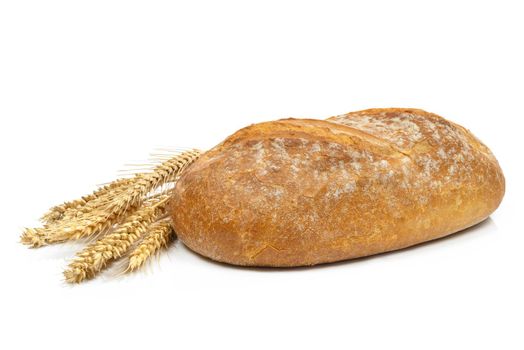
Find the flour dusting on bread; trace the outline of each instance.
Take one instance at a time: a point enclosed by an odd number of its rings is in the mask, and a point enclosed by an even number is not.
[[[447,235],[483,220],[498,206],[504,192],[504,177],[492,153],[467,130],[434,114],[415,109],[391,109],[368,110],[336,116],[324,121],[309,119],[287,119],[252,125],[239,131],[199,158],[182,176],[175,189],[173,219],[176,231],[189,247],[216,260],[242,265],[271,266],[292,266],[309,265],[358,257],[401,248]]]

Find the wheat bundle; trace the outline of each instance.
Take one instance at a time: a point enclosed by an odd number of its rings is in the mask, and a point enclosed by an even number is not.
[[[201,151],[195,149],[187,151],[155,157],[165,160],[149,171],[136,173],[132,178],[118,179],[81,198],[52,207],[41,219],[43,226],[36,228],[26,228],[21,237],[21,243],[35,248],[50,244],[85,238],[96,239],[83,250],[78,253],[64,272],[65,280],[72,283],[77,283],[94,277],[113,261],[128,256],[126,271],[133,271],[143,266],[147,260],[175,238],[174,232],[166,218],[166,210],[173,186],[183,170],[200,156]]]

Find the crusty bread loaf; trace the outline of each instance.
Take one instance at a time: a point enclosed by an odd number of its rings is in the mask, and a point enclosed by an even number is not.
[[[185,171],[176,186],[171,205],[173,225],[180,239],[191,249],[214,260],[239,265],[264,266],[301,266],[345,260],[398,249],[448,235],[476,224],[487,218],[500,205],[505,189],[505,181],[497,161],[488,148],[465,129],[434,114],[415,109],[372,109],[333,117],[326,120],[288,119],[252,125],[237,132],[201,157]]]

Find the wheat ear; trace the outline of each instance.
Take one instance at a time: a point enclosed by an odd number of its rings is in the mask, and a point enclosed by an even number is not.
[[[92,278],[104,268],[111,261],[119,258],[124,255],[133,244],[141,238],[151,224],[165,213],[166,204],[170,196],[165,195],[156,200],[145,202],[136,212],[132,214],[117,228],[112,232],[88,246],[78,254],[70,264],[64,274],[66,281],[72,283],[79,283],[86,279]]]
[[[43,246],[53,242],[57,242],[65,239],[63,231],[71,231],[70,227],[74,220],[85,214],[93,219],[96,208],[102,207],[106,204],[127,186],[128,186],[135,180],[126,178],[124,179],[118,179],[88,195],[84,196],[79,199],[63,203],[52,208],[40,218],[44,223],[44,227],[38,228],[26,228],[21,236],[21,243],[28,245],[34,248]]]
[[[152,173],[140,173],[136,175],[132,184],[112,199],[101,211],[107,215],[106,221],[103,216],[97,215],[99,211],[95,211],[92,217],[80,217],[80,225],[69,225],[66,230],[61,231],[68,237],[57,235],[58,241],[65,239],[76,239],[93,235],[94,233],[114,224],[129,210],[140,206],[144,198],[152,191],[168,182],[172,182],[176,180],[185,167],[194,162],[199,157],[200,152],[196,150],[191,150],[180,154],[162,163],[153,169]]]
[[[64,218],[69,211],[69,216],[75,216],[70,213],[75,213],[83,207],[87,205],[87,203],[101,198],[113,194],[114,191],[130,184],[134,179],[123,178],[122,179],[118,179],[96,190],[90,194],[73,201],[65,202],[50,209],[41,217],[41,221],[45,224],[51,224]]]
[[[161,248],[166,248],[171,240],[175,237],[175,233],[169,221],[165,220],[152,224],[149,228],[147,233],[142,240],[129,255],[128,266],[126,271],[131,272],[141,268],[150,257],[159,252]]]
[[[47,239],[47,233],[44,228],[25,228],[20,238],[20,241],[22,244],[30,246],[32,248],[37,248],[48,244]]]
[[[103,208],[91,211],[90,213],[65,221],[60,221],[54,224],[40,228],[30,228],[25,230],[21,237],[21,242],[35,248],[52,243],[56,243],[88,237],[92,237],[98,234],[103,234],[125,219],[131,213],[139,207],[136,205],[132,205],[117,211],[110,208]]]
[[[106,232],[123,220],[131,213],[142,205],[142,203],[149,193],[167,183],[176,181],[183,170],[200,156],[201,152],[197,150],[190,150],[174,156],[158,165],[150,172],[137,174],[131,179],[118,181],[107,186],[106,190],[100,192],[89,200],[72,201],[78,204],[76,208],[72,205],[66,205],[66,209],[52,209],[47,217],[55,217],[54,221],[41,228],[30,228],[25,230],[21,237],[21,242],[32,247],[39,247],[47,244],[82,238],[91,237]]]

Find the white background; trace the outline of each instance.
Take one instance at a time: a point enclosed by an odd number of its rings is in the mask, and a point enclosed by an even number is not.
[[[257,1],[42,1],[0,1],[0,32],[1,204],[0,266],[1,272],[0,347],[6,349],[36,348],[57,349],[156,349],[163,348],[192,349],[348,349],[523,349],[524,314],[522,201],[523,191],[522,140],[524,61],[523,41],[524,23],[519,1]],[[367,107],[422,107],[468,127],[492,149],[501,163],[507,179],[507,194],[501,207],[487,222],[464,233],[410,249],[351,262],[294,270],[261,270],[230,267],[202,259],[178,243],[146,272],[122,278],[104,277],[72,288],[62,281],[61,271],[79,246],[69,245],[30,250],[17,243],[24,226],[33,226],[48,207],[91,191],[94,185],[113,179],[124,163],[146,159],[150,151],[161,146],[210,148],[239,128],[255,122],[290,117],[323,118]]]

